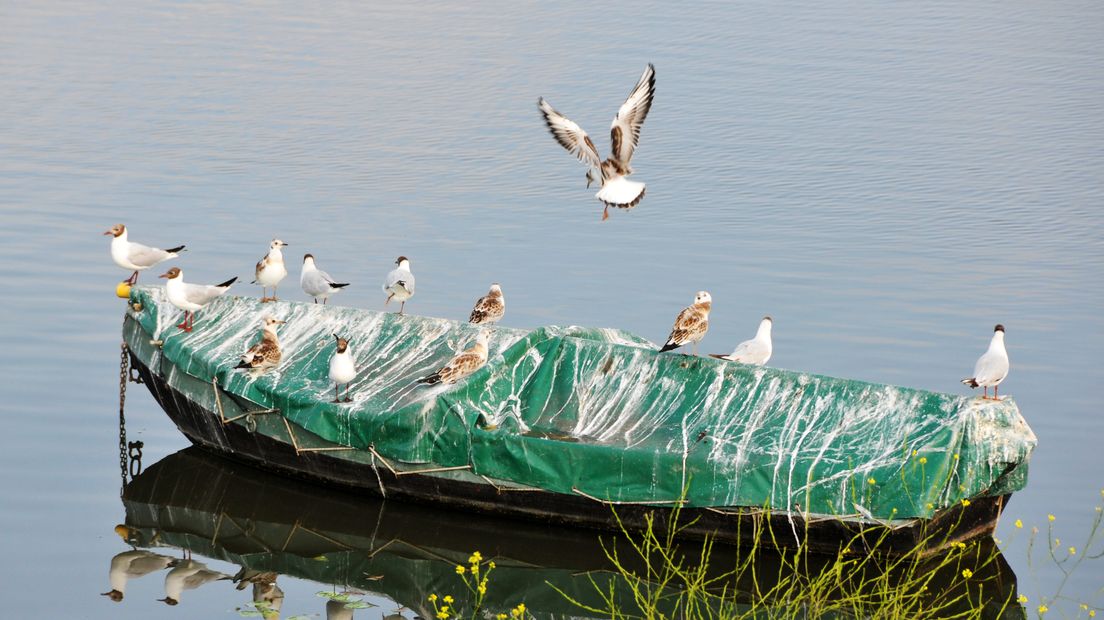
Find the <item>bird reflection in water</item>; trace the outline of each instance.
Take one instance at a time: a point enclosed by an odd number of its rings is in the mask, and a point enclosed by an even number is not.
[[[208,569],[204,563],[189,559],[178,561],[174,568],[166,575],[164,585],[166,597],[158,600],[172,606],[177,605],[184,591],[195,589],[209,582],[221,580],[230,580],[232,576]]]
[[[135,579],[176,565],[178,561],[171,557],[140,549],[136,549],[118,553],[111,559],[109,571],[110,591],[102,594],[108,596],[112,601],[119,602],[123,600],[127,584],[130,579]]]

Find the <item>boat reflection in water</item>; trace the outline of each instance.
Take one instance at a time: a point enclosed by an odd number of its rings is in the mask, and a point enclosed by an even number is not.
[[[593,608],[605,607],[594,586],[608,588],[619,581],[601,547],[614,543],[625,557],[625,541],[604,532],[553,527],[352,495],[277,476],[189,448],[161,460],[136,477],[124,490],[125,526],[116,529],[134,548],[170,547],[241,566],[233,580],[240,591],[251,587],[255,607],[266,619],[278,618],[285,597],[276,580],[285,575],[385,597],[406,608],[407,616],[436,617],[427,595],[464,592],[456,566],[467,565],[473,550],[497,564],[483,604],[493,617],[524,602],[529,617],[587,616],[555,589]],[[121,553],[111,561],[112,599],[121,600],[128,579],[166,568],[166,598],[176,601],[190,589],[231,577],[211,570],[197,560],[169,560],[165,554],[140,549]],[[996,554],[996,559],[977,567],[971,599],[986,600],[994,618],[1004,602],[1015,598],[1015,575],[995,549],[982,549],[981,557]],[[762,552],[757,559],[759,584],[726,583],[739,601],[752,601],[752,591],[770,591],[762,576],[787,577],[778,557]],[[336,592],[326,605],[328,618],[350,618],[360,602]],[[732,549],[715,545],[710,566],[719,576],[736,562]],[[968,586],[957,574],[964,565],[952,565],[929,585],[932,589]],[[1003,616],[1022,617],[1023,609],[1013,602]]]

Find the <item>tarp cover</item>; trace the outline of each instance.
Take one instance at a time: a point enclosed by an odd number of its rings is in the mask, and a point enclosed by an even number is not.
[[[479,327],[457,321],[294,302],[259,303],[258,299],[224,296],[200,311],[190,334],[174,327],[184,314],[168,304],[162,288],[135,287],[131,298],[144,306],[132,315],[152,337],[163,340],[162,354],[178,368],[208,383],[214,376],[227,391],[279,410],[287,419],[332,442],[375,451],[396,461],[447,466],[470,465],[475,474],[561,493],[581,493],[610,501],[661,502],[684,498],[688,506],[746,506],[824,515],[872,517],[882,519],[930,518],[937,510],[973,496],[1008,494],[1026,484],[1027,462],[1037,440],[1010,397],[999,402],[655,351],[650,342],[621,330],[549,327],[528,331],[500,327],[490,330],[490,360],[481,370],[453,386],[416,384],[473,342]],[[279,367],[262,374],[233,369],[243,352],[259,338],[261,319],[268,314],[286,321],[278,330],[284,356]],[[351,387],[352,404],[335,404],[327,366],[335,347],[334,332],[348,339],[360,372]]]

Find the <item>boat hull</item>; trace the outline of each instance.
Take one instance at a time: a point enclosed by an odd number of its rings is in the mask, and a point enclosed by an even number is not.
[[[287,440],[251,429],[252,421],[227,421],[223,412],[201,403],[169,384],[162,359],[155,371],[131,350],[130,363],[164,411],[195,446],[270,471],[365,494],[437,507],[531,520],[551,524],[615,530],[622,528],[639,531],[650,521],[663,528],[671,517],[678,517],[681,537],[737,543],[758,540],[784,549],[804,545],[815,552],[836,553],[842,550],[852,553],[906,554],[918,549],[926,556],[951,544],[991,534],[1010,495],[984,497],[938,512],[933,519],[915,519],[884,524],[876,521],[833,518],[804,519],[801,514],[753,509],[676,508],[638,503],[615,503],[535,489],[502,487],[487,479],[477,482],[441,472],[395,471],[374,459],[361,463],[342,456],[338,448],[305,449],[296,445],[294,430],[289,422]]]

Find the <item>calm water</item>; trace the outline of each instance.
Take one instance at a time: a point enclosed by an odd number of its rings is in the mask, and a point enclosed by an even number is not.
[[[111,530],[124,520],[117,459],[117,363],[122,304],[111,292],[124,273],[110,262],[105,228],[124,221],[138,242],[190,248],[179,262],[194,282],[246,277],[275,234],[351,285],[335,302],[381,308],[380,280],[398,253],[411,257],[419,288],[409,312],[463,318],[490,281],[501,282],[509,300],[508,325],[527,328],[552,323],[621,327],[658,342],[697,289],[708,289],[716,302],[704,350],[725,351],[752,334],[763,313],[775,317],[775,366],[958,393],[996,322],[1004,322],[1013,369],[1001,392],[1013,395],[1039,438],[1028,488],[1014,498],[997,534],[1031,604],[1056,591],[1061,573],[1026,561],[1025,532],[1014,532],[1013,518],[1044,527],[1049,512],[1062,543],[1080,545],[1104,485],[1104,422],[1098,396],[1104,333],[1104,6],[1097,2],[785,3],[631,3],[629,16],[589,3],[417,3],[410,6],[150,2],[137,3],[6,3],[0,7],[0,248],[0,341],[5,429],[0,457],[3,616],[232,617],[247,597],[221,582],[188,593],[179,607],[166,610],[159,575],[134,581],[121,605],[106,600],[108,561],[127,547]],[[548,137],[534,105],[541,94],[591,133],[604,153],[608,122],[648,61],[657,67],[657,96],[633,165],[649,191],[640,207],[600,223],[600,206],[584,188],[584,170]],[[146,465],[188,444],[143,389],[132,386],[127,400],[130,438],[144,440]],[[1104,567],[1098,559],[1073,574],[1062,593],[1100,606]],[[285,615],[323,612],[319,583],[284,581]],[[377,598],[358,618],[389,613],[395,606]],[[299,299],[296,266],[282,293]]]

